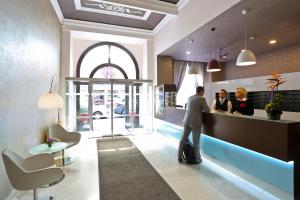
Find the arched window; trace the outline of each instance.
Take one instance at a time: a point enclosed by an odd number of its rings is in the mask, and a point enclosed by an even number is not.
[[[111,42],[102,42],[91,46],[83,52],[83,53],[80,57],[77,65],[76,74],[77,77],[86,78],[96,78],[119,79],[139,79],[139,68],[136,60],[132,53],[126,48],[121,45]]]

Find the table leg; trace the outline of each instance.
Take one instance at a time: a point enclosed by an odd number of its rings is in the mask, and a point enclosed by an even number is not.
[[[69,165],[73,163],[74,161],[74,159],[70,157],[65,157],[65,155],[64,148],[61,152],[61,154],[62,158],[57,159],[56,162],[56,166],[60,167]]]
[[[63,162],[62,163],[64,167],[65,165],[64,159],[65,157],[64,149],[62,149],[62,160]]]

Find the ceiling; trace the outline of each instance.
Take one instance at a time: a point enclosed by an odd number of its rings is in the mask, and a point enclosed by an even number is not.
[[[214,48],[215,56],[219,55],[217,49],[224,48],[223,53],[228,53],[226,60],[220,60],[224,62],[236,59],[241,49],[244,48],[244,25],[246,20],[247,24],[247,49],[254,51],[256,55],[280,49],[291,45],[300,44],[300,0],[290,0],[286,1],[280,0],[243,0],[229,9],[188,36],[162,53],[161,55],[166,55],[171,56],[177,60],[185,60],[203,62],[207,62],[212,56]],[[270,45],[268,41],[275,38],[278,42],[274,45]],[[240,12],[245,9],[250,9],[247,15],[243,16]],[[217,28],[213,33],[211,30],[212,26]],[[255,39],[251,40],[248,38],[253,35]],[[191,51],[191,54],[186,54],[186,51]]]
[[[58,0],[59,7],[65,19],[79,20],[83,21],[114,25],[136,28],[148,30],[153,30],[162,20],[167,15],[171,13],[166,12],[165,14],[163,10],[173,9],[173,12],[177,12],[177,8],[176,4],[180,1],[178,0],[152,0],[153,3],[148,1],[144,4],[148,5],[148,6],[141,8],[127,4],[125,3],[131,1],[107,0]],[[157,7],[162,6],[162,10],[160,13],[158,10],[154,11],[146,8]],[[137,2],[137,5],[143,4],[142,0],[141,2]]]

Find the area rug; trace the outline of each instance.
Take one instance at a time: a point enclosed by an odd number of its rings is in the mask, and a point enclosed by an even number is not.
[[[177,195],[145,158],[142,154],[128,138],[122,137],[120,138],[112,138],[98,139],[97,142],[98,156],[99,164],[100,200],[177,200],[181,199]]]

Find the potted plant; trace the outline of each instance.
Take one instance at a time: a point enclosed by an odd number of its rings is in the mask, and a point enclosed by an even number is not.
[[[268,88],[270,88],[270,102],[264,106],[268,116],[268,119],[273,120],[280,120],[280,117],[282,113],[282,108],[283,98],[282,94],[280,94],[278,90],[278,86],[286,81],[281,75],[275,72],[276,73],[272,73],[271,77],[266,80],[270,81],[267,83],[269,84]]]
[[[268,117],[268,119],[273,120],[280,120],[280,117],[282,113],[282,101],[283,97],[282,94],[278,93],[276,93],[273,97],[271,102],[265,105],[265,109],[267,113]]]

